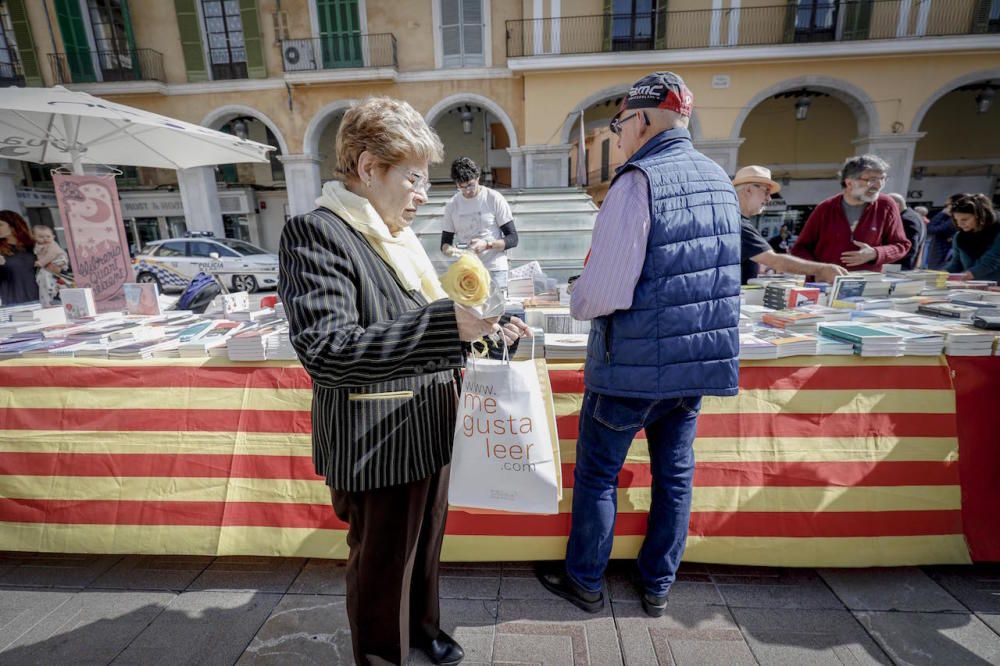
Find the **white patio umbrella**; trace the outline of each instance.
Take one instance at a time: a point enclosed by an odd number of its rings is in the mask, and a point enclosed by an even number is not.
[[[124,165],[176,169],[242,162],[268,163],[267,154],[273,147],[200,126],[57,86],[50,88],[0,88],[0,158],[35,162],[72,164],[74,173],[82,173],[83,164]]]

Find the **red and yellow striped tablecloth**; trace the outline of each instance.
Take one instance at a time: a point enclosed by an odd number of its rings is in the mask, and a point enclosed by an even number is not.
[[[127,362],[29,359],[0,362],[0,549],[32,551],[346,557],[344,525],[333,516],[326,487],[312,471],[309,437],[310,380],[298,363],[233,364],[216,359]],[[698,428],[694,503],[686,558],[691,561],[788,566],[863,566],[970,562],[963,537],[954,392],[944,358],[862,359],[851,357],[803,357],[743,364],[739,397],[705,400]],[[550,365],[561,444],[565,492],[559,516],[485,515],[454,511],[449,515],[444,556],[447,560],[530,560],[562,557],[569,526],[578,413],[583,391],[581,365]],[[644,533],[651,489],[646,442],[640,433],[621,475],[614,556],[633,557]]]

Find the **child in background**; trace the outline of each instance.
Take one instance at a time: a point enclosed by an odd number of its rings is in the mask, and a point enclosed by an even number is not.
[[[39,289],[39,299],[43,307],[51,306],[58,293],[58,287],[56,276],[66,270],[69,264],[67,254],[57,243],[52,229],[44,225],[35,225],[32,229],[35,245],[34,250],[36,257],[35,266],[39,268],[36,274],[36,279]]]

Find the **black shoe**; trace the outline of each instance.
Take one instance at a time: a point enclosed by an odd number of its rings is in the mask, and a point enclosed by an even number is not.
[[[440,631],[437,638],[427,643],[421,644],[416,646],[427,654],[427,655],[434,664],[445,666],[451,666],[456,665],[462,662],[465,656],[464,650],[453,638],[443,631]]]
[[[545,588],[554,594],[570,602],[579,608],[589,613],[598,613],[604,608],[604,596],[602,592],[590,592],[583,589],[568,577],[562,567],[546,567],[540,566],[536,568],[536,577]]]
[[[665,614],[668,601],[668,595],[656,596],[648,592],[643,592],[641,596],[641,602],[644,612],[651,617],[660,617]]]

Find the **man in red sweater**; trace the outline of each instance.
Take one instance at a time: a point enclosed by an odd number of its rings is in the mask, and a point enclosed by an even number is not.
[[[868,154],[849,158],[842,167],[840,175],[843,192],[823,201],[813,210],[790,253],[807,260],[840,265],[850,270],[880,270],[882,265],[900,262],[912,245],[905,235],[899,211],[892,199],[880,193],[885,184],[889,165],[879,157]]]

